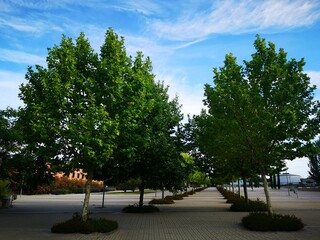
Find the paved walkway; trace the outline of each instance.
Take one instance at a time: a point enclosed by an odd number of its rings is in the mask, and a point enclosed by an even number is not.
[[[93,194],[90,202],[92,217],[103,217],[118,221],[120,229],[108,234],[92,234],[88,235],[78,234],[51,234],[50,229],[53,224],[70,218],[74,212],[81,210],[83,195],[63,195],[23,196],[14,202],[14,208],[0,209],[0,239],[13,239],[17,240],[30,239],[77,239],[144,240],[168,239],[177,240],[197,239],[201,240],[224,239],[279,239],[283,240],[300,239],[320,239],[320,192],[298,192],[298,198],[294,195],[288,196],[288,190],[271,190],[272,199],[275,212],[289,214],[294,214],[302,219],[307,226],[303,230],[296,232],[255,232],[244,229],[240,223],[242,217],[249,213],[236,213],[228,211],[229,206],[215,188],[210,188],[179,201],[172,205],[160,206],[161,212],[149,214],[136,214],[120,213],[123,207],[138,201],[138,195],[106,195],[106,208],[101,208],[101,195]],[[250,197],[263,199],[263,189],[257,189],[249,192]],[[146,202],[153,198],[155,194],[146,194]]]

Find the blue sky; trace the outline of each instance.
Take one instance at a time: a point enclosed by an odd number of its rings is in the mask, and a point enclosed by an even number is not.
[[[28,65],[46,65],[47,48],[59,43],[63,34],[76,39],[80,32],[84,32],[89,39],[93,48],[98,52],[103,41],[106,30],[111,27],[120,35],[125,37],[125,44],[128,53],[134,56],[136,51],[142,51],[146,56],[150,56],[153,63],[154,71],[158,80],[164,80],[170,87],[169,91],[172,96],[178,94],[184,114],[199,114],[202,107],[203,89],[205,83],[212,83],[212,68],[222,66],[225,54],[232,52],[237,58],[240,64],[243,60],[250,60],[250,55],[254,53],[253,42],[257,33],[268,41],[274,42],[278,48],[284,48],[290,58],[305,58],[306,63],[305,72],[309,74],[312,83],[320,88],[320,0],[246,0],[242,1],[231,0],[95,0],[0,0],[0,109],[4,109],[8,106],[16,108],[22,104],[18,97],[19,85],[25,81],[24,76]],[[293,161],[289,165],[289,172],[300,174],[306,178],[308,169],[306,158]],[[320,90],[316,90],[315,99],[320,99]]]

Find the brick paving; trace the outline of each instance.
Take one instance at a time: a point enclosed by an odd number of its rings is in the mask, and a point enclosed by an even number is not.
[[[119,229],[111,233],[105,234],[52,234],[49,229],[53,224],[70,218],[73,212],[81,210],[81,195],[49,196],[23,196],[15,202],[13,208],[0,210],[0,239],[13,239],[17,240],[32,239],[96,239],[119,240],[156,240],[163,239],[167,240],[192,239],[206,240],[219,239],[273,239],[289,240],[294,239],[320,239],[320,192],[299,192],[299,196],[288,196],[287,190],[271,190],[272,199],[275,212],[287,214],[294,214],[302,219],[306,226],[303,230],[296,232],[259,232],[249,231],[243,228],[240,223],[242,217],[249,213],[235,213],[228,210],[230,205],[225,203],[225,201],[217,190],[213,188],[209,188],[203,191],[179,201],[172,205],[160,206],[161,212],[149,214],[137,214],[121,213],[122,207],[134,202],[139,196],[117,195],[106,195],[106,208],[100,208],[101,196],[93,194],[90,202],[92,217],[103,217],[118,221]],[[258,198],[263,199],[263,189],[256,189],[249,192],[249,196],[254,199]],[[155,194],[146,194],[146,202],[153,198]]]

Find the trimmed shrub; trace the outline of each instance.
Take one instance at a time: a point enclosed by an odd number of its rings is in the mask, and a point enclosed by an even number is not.
[[[64,222],[54,224],[50,231],[53,233],[78,233],[89,234],[95,232],[103,233],[110,232],[118,228],[118,223],[115,221],[113,221],[101,218],[97,219],[89,218],[86,222],[82,221],[82,218],[77,214],[75,214],[72,218]]]
[[[121,211],[128,213],[144,213],[159,212],[160,210],[156,206],[150,205],[144,205],[141,207],[137,205],[130,205],[126,207]]]
[[[183,200],[183,195],[181,194],[177,194],[172,196],[172,200]]]
[[[151,204],[174,204],[174,202],[172,198],[165,197],[164,199],[153,199],[148,203]]]
[[[245,201],[245,198],[240,196],[237,194],[230,192],[226,194],[225,199],[227,199],[226,203],[233,203],[241,201]]]
[[[271,215],[263,213],[250,213],[250,215],[245,217],[242,219],[242,223],[244,227],[250,230],[259,231],[296,231],[300,230],[304,228],[304,224],[303,224],[301,219],[298,218],[293,215],[289,215],[273,214]]]
[[[231,205],[230,210],[236,212],[261,212],[266,211],[268,210],[267,205],[267,204],[262,201],[258,200],[256,201],[248,200],[248,202],[246,202],[244,198],[237,201],[236,201]]]

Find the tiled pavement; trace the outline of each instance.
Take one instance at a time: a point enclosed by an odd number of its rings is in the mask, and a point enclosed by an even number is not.
[[[271,190],[272,199],[275,212],[293,214],[301,218],[306,225],[305,229],[297,232],[255,232],[244,229],[240,223],[242,217],[248,213],[236,213],[228,211],[229,206],[215,188],[210,188],[179,201],[172,205],[160,206],[161,212],[149,214],[128,214],[120,212],[121,208],[136,200],[138,196],[118,195],[106,195],[106,209],[98,207],[101,202],[101,196],[93,194],[90,202],[92,217],[105,217],[119,222],[119,229],[109,234],[92,234],[88,235],[78,234],[54,234],[50,233],[51,224],[70,218],[72,213],[81,209],[81,195],[49,196],[23,196],[15,202],[13,208],[0,210],[0,239],[84,239],[137,240],[154,240],[158,239],[179,240],[197,239],[201,240],[222,239],[279,239],[283,240],[300,239],[320,239],[320,192],[299,192],[299,196],[288,196],[287,190]],[[257,189],[249,192],[250,197],[263,199],[262,189]],[[154,194],[147,194],[146,202],[153,198]]]

